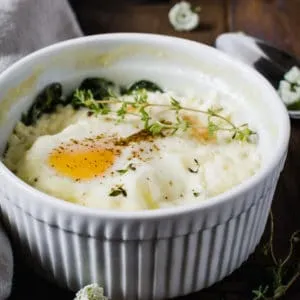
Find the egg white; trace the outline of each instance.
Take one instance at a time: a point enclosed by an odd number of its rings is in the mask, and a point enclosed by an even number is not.
[[[39,137],[28,151],[19,165],[17,175],[30,184],[42,191],[62,199],[86,206],[104,209],[135,210],[162,208],[198,202],[223,192],[253,175],[260,165],[260,158],[256,144],[234,142],[228,143],[225,137],[219,137],[218,143],[203,143],[191,138],[187,133],[163,138],[157,138],[152,141],[144,140],[132,143],[122,148],[121,152],[116,158],[112,166],[103,173],[90,179],[76,180],[60,173],[48,163],[49,156],[53,150],[73,139],[79,141],[101,135],[103,139],[118,138],[125,138],[143,129],[142,124],[138,118],[131,116],[123,122],[118,122],[113,118],[105,116],[88,116],[80,110],[80,118],[76,123],[68,126],[59,133],[52,135],[46,135]],[[149,94],[150,103],[163,103],[169,100],[169,95]],[[168,112],[152,109],[152,115],[158,118],[162,116],[171,119],[172,115]],[[116,187],[123,187],[127,194],[109,195]],[[199,101],[194,100],[184,103],[185,99],[181,99],[184,104],[190,107],[199,107]],[[117,171],[125,169],[129,169],[124,174]],[[204,116],[198,115],[199,120],[204,121]],[[134,165],[134,170],[129,168],[129,164]],[[218,100],[213,103],[219,105]]]

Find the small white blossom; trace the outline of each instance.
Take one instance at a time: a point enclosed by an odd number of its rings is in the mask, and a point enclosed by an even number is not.
[[[74,300],[108,300],[108,298],[103,295],[103,288],[100,287],[95,283],[83,287],[79,292],[78,291]]]
[[[284,76],[285,80],[286,80],[292,83],[296,83],[300,84],[300,70],[297,66],[293,66]]]
[[[284,80],[281,80],[279,84],[278,92],[281,98],[286,105],[290,105],[296,102],[300,101],[300,69],[295,66],[294,65],[284,76]]]
[[[168,16],[170,22],[176,31],[189,31],[195,29],[199,24],[200,19],[198,13],[193,10],[191,5],[190,3],[185,1],[181,1],[173,6],[169,12]]]
[[[300,100],[300,87],[295,87],[293,91],[291,88],[291,84],[287,81],[283,80],[281,81],[280,82],[278,92],[279,90],[279,94],[285,104],[288,105],[292,104]]]

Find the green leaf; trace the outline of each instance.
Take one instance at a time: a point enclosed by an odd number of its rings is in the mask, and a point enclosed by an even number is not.
[[[174,110],[180,110],[182,108],[178,100],[177,100],[172,97],[171,98],[171,104]]]
[[[155,122],[149,126],[148,129],[153,135],[157,135],[161,133],[162,129],[164,128],[163,124],[162,124],[159,122]]]
[[[214,123],[211,119],[208,119],[208,133],[210,137],[213,137],[218,130],[219,129],[218,125]]]
[[[120,169],[118,170],[117,171],[117,172],[123,175],[124,174],[128,172],[128,169]]]
[[[104,78],[99,77],[90,77],[92,78],[87,78],[83,80],[79,88],[81,90],[90,90],[96,100],[102,100],[108,98],[112,96],[112,91],[115,86],[115,84],[111,81]]]
[[[279,296],[274,299],[277,299],[279,297],[281,297],[286,293],[287,289],[288,288],[284,285],[281,285],[279,286],[275,289],[274,294],[275,296]]]
[[[109,194],[109,196],[116,197],[114,196],[123,195],[125,197],[127,197],[127,193],[125,189],[122,186],[118,185],[117,186],[112,188]]]
[[[262,287],[264,286],[259,286],[258,290],[253,290],[252,292],[256,297],[252,299],[255,300],[262,300],[266,299],[266,295],[269,289],[269,287],[268,286]]]
[[[119,119],[122,120],[124,119],[127,112],[127,108],[128,104],[125,102],[123,102],[121,106],[117,111],[117,115],[121,118]]]
[[[108,106],[99,104],[94,98],[93,93],[89,90],[84,90],[76,89],[73,95],[72,104],[74,108],[82,107],[86,107],[87,108],[92,112],[96,114],[106,114],[110,111]]]
[[[182,120],[180,123],[179,129],[183,130],[181,131],[185,131],[190,127],[190,123],[188,121]]]
[[[23,114],[21,121],[27,126],[35,124],[38,119],[44,114],[54,112],[58,104],[64,104],[62,96],[62,85],[59,83],[52,83],[44,88],[37,96],[29,109],[27,113]]]
[[[117,170],[118,173],[122,174],[122,175],[126,173],[130,170],[131,170],[135,171],[136,169],[136,167],[132,164],[134,163],[130,163],[127,167],[128,168],[122,169]]]
[[[151,92],[159,92],[163,93],[163,91],[156,83],[146,80],[141,80],[136,82],[129,87],[125,93],[126,94],[130,94],[134,92],[134,91],[145,90]]]
[[[136,106],[137,105],[142,104],[146,104],[148,99],[148,95],[146,90],[145,89],[141,89],[141,90],[136,91],[133,93],[135,101]]]
[[[141,115],[141,119],[144,123],[144,129],[148,129],[149,125],[149,122],[151,118],[150,117],[149,113],[146,111],[144,106],[141,106],[139,110],[139,111]]]
[[[249,129],[247,124],[245,124],[235,129],[235,131],[232,137],[232,139],[240,141],[245,142],[249,141],[250,136],[255,134],[255,132]]]

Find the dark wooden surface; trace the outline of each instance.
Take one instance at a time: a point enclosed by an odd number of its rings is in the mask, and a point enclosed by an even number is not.
[[[126,0],[73,0],[72,4],[85,34],[93,34],[111,32],[151,32],[178,36],[209,44],[213,44],[218,34],[227,31],[241,31],[269,41],[300,57],[300,0],[208,0],[190,1],[194,4],[202,6],[201,21],[201,26],[195,31],[188,33],[179,33],[174,31],[168,22],[167,15],[168,11],[175,1],[152,0]],[[292,133],[287,161],[278,185],[272,208],[275,216],[275,248],[279,256],[286,254],[288,247],[288,238],[291,233],[300,228],[300,121],[292,121]],[[253,299],[252,289],[263,283],[264,270],[271,262],[261,254],[261,244],[256,251],[242,267],[222,281],[207,289],[179,299],[230,300],[242,300]],[[35,275],[19,261],[16,265],[13,291],[11,299],[46,299],[73,299],[73,293],[58,288]],[[300,300],[300,279],[292,287],[283,299]],[[268,236],[268,229],[264,236]]]

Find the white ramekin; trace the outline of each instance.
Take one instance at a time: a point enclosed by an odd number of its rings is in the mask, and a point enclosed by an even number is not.
[[[258,118],[270,134],[273,149],[266,154],[267,162],[255,176],[222,195],[196,205],[169,209],[140,212],[119,212],[90,209],[66,202],[44,194],[25,184],[0,163],[0,190],[2,215],[17,250],[43,275],[74,291],[91,282],[98,282],[112,299],[163,299],[191,293],[213,284],[240,266],[254,250],[264,230],[276,185],[285,160],[290,130],[288,115],[275,91],[265,79],[252,69],[210,47],[198,43],[171,37],[143,34],[110,34],[80,38],[57,44],[38,51],[19,61],[0,75],[0,152],[4,151],[7,139],[22,112],[28,108],[38,90],[48,83],[55,81],[66,81],[70,85],[87,75],[108,74],[123,82],[136,78],[145,77],[174,88],[179,87],[176,78],[181,78],[183,85],[194,84],[203,71],[250,101]]]

